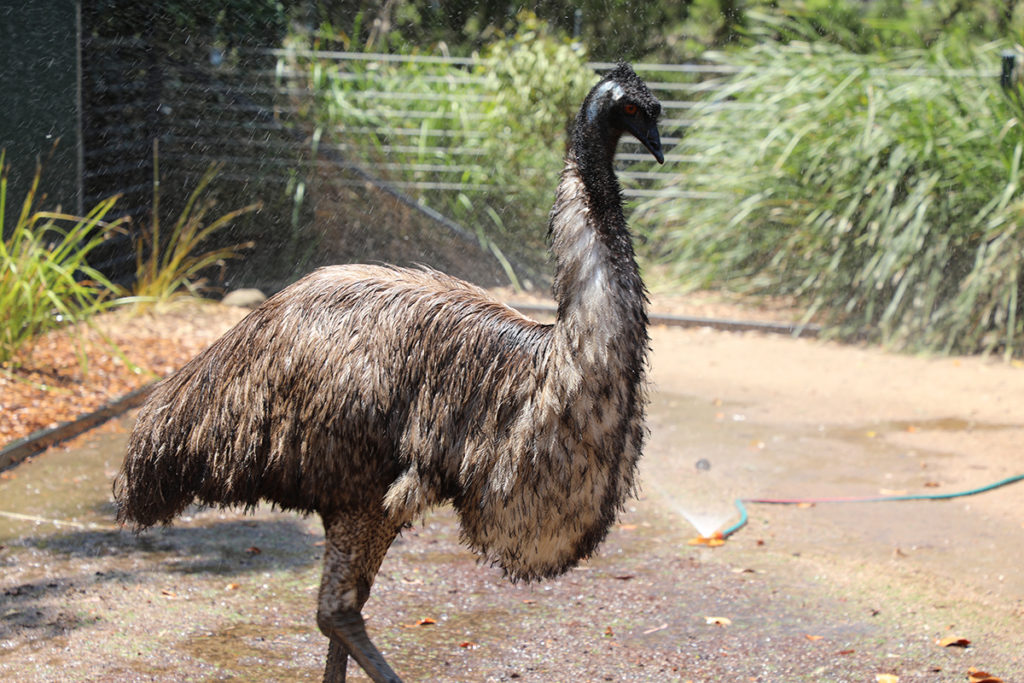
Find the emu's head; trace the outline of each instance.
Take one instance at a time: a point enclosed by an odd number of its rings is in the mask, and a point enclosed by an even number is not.
[[[608,152],[613,153],[618,140],[625,131],[632,134],[654,157],[659,163],[664,163],[657,123],[661,110],[661,104],[628,64],[620,63],[601,80],[588,94],[577,117],[574,132],[574,139],[589,133],[600,135],[609,147]],[[586,143],[581,139],[575,139],[577,143]]]

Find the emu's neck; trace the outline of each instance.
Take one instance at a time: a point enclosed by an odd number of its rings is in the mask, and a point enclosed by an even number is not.
[[[612,167],[612,156],[617,140],[604,140],[578,130],[573,146],[567,157],[550,219],[551,247],[556,263],[554,294],[558,306],[556,334],[583,371],[601,373],[602,369],[619,378],[640,381],[647,345],[646,295],[636,263],[631,239],[623,216],[620,189]]]

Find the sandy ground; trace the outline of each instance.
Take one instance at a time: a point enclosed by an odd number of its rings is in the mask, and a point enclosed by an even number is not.
[[[954,492],[1024,473],[1024,368],[977,358],[931,359],[807,340],[695,330],[654,328],[649,442],[642,468],[644,493],[625,513],[598,556],[558,581],[512,587],[458,545],[456,520],[445,508],[431,514],[392,547],[366,609],[369,630],[396,670],[410,681],[744,681],[874,681],[877,674],[897,675],[900,681],[965,681],[972,666],[1011,682],[1024,679],[1024,482],[970,497],[941,501],[818,504],[813,506],[749,505],[750,521],[719,548],[690,546],[697,525],[706,533],[735,522],[734,497],[802,497]],[[195,511],[173,527],[135,536],[113,527],[108,481],[119,463],[129,417],[4,473],[0,493],[0,680],[317,680],[326,648],[313,620],[322,533],[317,521],[261,509],[251,516],[213,510]]]

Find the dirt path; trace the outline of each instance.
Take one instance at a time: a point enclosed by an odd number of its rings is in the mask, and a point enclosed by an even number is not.
[[[1024,472],[1019,446],[1024,435],[1024,369],[977,359],[921,359],[823,343],[752,335],[655,329],[650,441],[643,465],[644,494],[626,513],[597,558],[558,581],[512,587],[458,546],[455,520],[447,509],[432,513],[391,549],[366,610],[371,634],[408,681],[874,681],[876,673],[898,674],[900,681],[964,681],[972,665],[1012,682],[1024,676],[1024,484],[952,501],[794,506],[750,506],[751,522],[719,549],[686,545],[695,533],[687,519],[711,527],[734,522],[733,497],[876,494],[880,491],[951,492]],[[316,520],[260,509],[254,517],[216,511],[197,511],[173,527],[136,536],[112,528],[109,481],[120,460],[128,418],[7,472],[0,482],[0,511],[23,517],[0,516],[0,680],[319,680],[326,646],[313,621],[322,534]],[[970,647],[940,647],[935,641],[951,635],[970,640]]]

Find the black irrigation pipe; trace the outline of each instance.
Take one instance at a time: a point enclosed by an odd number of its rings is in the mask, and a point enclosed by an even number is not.
[[[782,323],[675,315],[649,314],[649,324],[685,328],[707,328],[731,332],[745,332],[749,331],[783,335],[799,338],[817,338],[820,333],[820,326],[813,324]],[[511,303],[511,307],[526,315],[554,317],[557,311],[556,307],[549,305],[540,305]]]
[[[97,409],[72,421],[39,431],[17,440],[0,449],[0,471],[12,467],[27,458],[79,435],[142,404],[155,386],[155,382],[133,391]],[[742,332],[751,331],[805,338],[817,338],[820,328],[816,325],[810,324],[806,325],[657,314],[649,315],[650,324],[686,328],[703,327],[732,332]],[[554,317],[557,308],[549,305],[509,304],[524,315]]]
[[[156,383],[150,383],[115,400],[90,413],[81,416],[69,422],[65,422],[51,428],[40,430],[9,444],[0,450],[0,471],[9,468],[25,459],[57,444],[75,437],[129,410],[142,404],[149,395]]]

